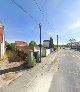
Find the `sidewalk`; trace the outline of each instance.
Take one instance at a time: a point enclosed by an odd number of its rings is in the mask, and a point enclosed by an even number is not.
[[[23,74],[23,75],[17,79],[12,82],[12,83],[7,86],[6,87],[5,89],[1,90],[0,91],[1,92],[22,92],[24,91],[20,91],[26,86],[28,89],[29,86],[36,77],[40,75],[43,75],[44,70],[47,70],[47,68],[50,69],[47,67],[51,67],[48,65],[51,65],[53,62],[55,58],[56,56],[57,58],[58,53],[54,53],[52,54],[47,57],[42,58],[42,62],[38,64],[34,67],[30,69],[23,71],[22,70]]]

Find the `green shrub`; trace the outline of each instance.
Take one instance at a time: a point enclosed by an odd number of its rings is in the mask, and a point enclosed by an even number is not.
[[[24,60],[25,62],[27,55],[27,54],[22,51],[18,51],[17,49],[16,53],[17,51],[17,56],[21,57],[23,61]]]
[[[37,63],[35,58],[33,58],[32,66],[35,66],[36,64]]]
[[[6,55],[10,63],[11,62],[15,62],[16,61],[15,58],[17,57],[17,53],[14,51],[6,51]]]

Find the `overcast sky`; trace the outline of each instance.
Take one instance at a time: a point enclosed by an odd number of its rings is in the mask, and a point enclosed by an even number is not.
[[[36,0],[39,6],[38,8],[33,0],[14,0],[19,4],[26,10],[28,14],[26,14],[19,8],[13,3],[12,4],[11,0],[0,0],[0,19],[3,23],[5,28],[5,39],[10,42],[19,41],[23,41],[30,42],[31,40],[35,40],[38,44],[39,42],[39,28],[38,24],[41,23],[42,25],[42,41],[45,40],[49,39],[50,36],[52,36],[54,40],[55,45],[56,43],[56,36],[58,33],[59,37],[59,43],[62,44],[67,43],[70,38],[75,38],[78,42],[80,39],[80,0]],[[31,17],[30,19],[29,13],[32,17],[33,15],[33,20]],[[37,23],[34,21],[35,19],[37,22]],[[38,9],[39,7],[40,9],[40,10]],[[41,12],[39,11],[42,10]],[[45,14],[40,14],[43,13]]]

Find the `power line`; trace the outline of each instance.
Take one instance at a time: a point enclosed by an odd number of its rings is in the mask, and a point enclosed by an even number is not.
[[[45,18],[48,24],[49,24],[49,22],[45,16],[45,14],[41,9],[38,4],[36,0],[33,0],[35,3],[38,9]]]
[[[50,24],[48,20],[45,15],[45,14],[41,9],[36,0],[33,0],[35,3],[38,9],[44,17],[45,18],[47,23],[50,25]],[[52,26],[50,26],[52,30],[54,28],[51,27]]]
[[[37,20],[30,14],[19,4],[15,1],[13,0],[11,0],[12,2],[13,3],[26,14],[37,24],[38,24]]]

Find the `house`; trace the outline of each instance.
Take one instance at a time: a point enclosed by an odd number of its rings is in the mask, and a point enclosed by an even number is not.
[[[31,45],[30,47],[27,42],[19,41],[15,41],[15,44],[16,50],[22,51],[27,54],[28,54],[30,50],[33,50],[34,53],[34,46]]]
[[[5,51],[5,40],[4,31],[4,27],[1,21],[0,22],[0,58],[3,58]]]
[[[54,46],[52,37],[50,37],[50,40],[45,40],[43,41],[43,45],[47,48],[54,48]]]
[[[18,47],[23,47],[28,46],[27,42],[19,41],[15,41],[15,46],[17,47],[20,46]]]
[[[43,42],[43,46],[46,46],[44,47],[49,48],[50,42],[50,40],[44,40]]]
[[[50,37],[50,40],[44,40],[43,42],[43,46],[47,48],[45,49],[50,49],[50,52],[53,52],[54,50],[54,46],[52,37]]]
[[[15,41],[15,44],[16,50],[23,51],[25,52],[25,50],[29,45],[28,46],[27,42],[19,41]]]

